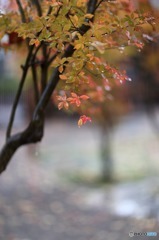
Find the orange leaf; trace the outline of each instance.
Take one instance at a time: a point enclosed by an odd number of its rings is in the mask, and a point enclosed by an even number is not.
[[[82,95],[81,94],[80,99],[85,100],[89,99],[90,98],[86,95]]]
[[[65,75],[61,75],[63,74],[59,75],[60,79],[63,80],[67,80],[67,76]]]
[[[85,48],[84,47],[84,44],[82,43],[77,43],[74,47],[76,50],[81,49]]]
[[[63,101],[63,97],[61,96],[57,96],[57,100],[59,101]]]
[[[69,106],[68,102],[64,102],[63,104],[65,109],[68,110]]]
[[[58,69],[61,74],[63,71],[63,65],[60,65],[60,67]]]
[[[40,43],[40,42],[37,38],[35,41],[35,46],[38,47]]]
[[[58,104],[58,109],[61,110],[63,108],[64,104],[65,103],[61,102]]]

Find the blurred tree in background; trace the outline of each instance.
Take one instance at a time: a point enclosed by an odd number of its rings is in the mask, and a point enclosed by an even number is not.
[[[21,146],[26,144],[35,143],[41,140],[43,136],[45,115],[45,111],[50,99],[57,105],[59,110],[64,109],[68,111],[77,111],[80,115],[78,123],[79,127],[89,121],[93,118],[100,122],[107,133],[101,142],[105,145],[108,138],[109,128],[113,125],[116,120],[118,113],[121,114],[120,101],[116,102],[111,101],[112,97],[116,90],[126,84],[127,81],[131,81],[125,70],[120,70],[113,59],[125,50],[128,54],[136,50],[141,51],[146,43],[155,41],[154,32],[157,32],[156,17],[157,13],[153,11],[148,1],[110,0],[80,0],[76,1],[72,0],[49,0],[45,1],[35,0],[30,1],[14,0],[8,2],[8,6],[1,12],[0,19],[0,29],[1,47],[7,50],[9,49],[18,51],[25,55],[24,63],[21,66],[22,72],[21,77],[14,101],[6,133],[6,141],[0,153],[0,172],[4,171],[15,151]],[[16,111],[28,74],[31,74],[33,84],[32,91],[34,94],[34,109],[29,123],[26,129],[13,135],[12,130]],[[109,156],[109,148],[103,147],[103,159],[108,159],[104,161],[103,173],[104,179],[111,179],[111,174],[112,162]]]

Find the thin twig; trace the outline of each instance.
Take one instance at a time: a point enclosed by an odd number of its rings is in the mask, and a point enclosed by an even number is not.
[[[98,4],[96,5],[96,9],[99,7],[101,3],[105,1],[106,0],[100,0]]]
[[[56,17],[58,17],[60,10],[62,7],[63,6],[59,6],[58,10],[57,11],[54,15]]]
[[[51,6],[50,5],[47,13],[47,16],[51,14],[53,7]]]

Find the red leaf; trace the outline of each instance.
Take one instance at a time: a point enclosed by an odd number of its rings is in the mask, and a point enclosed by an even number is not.
[[[90,117],[88,117],[85,115],[83,115],[83,117],[82,115],[78,121],[78,125],[79,127],[86,123],[87,121],[91,122],[92,121]]]

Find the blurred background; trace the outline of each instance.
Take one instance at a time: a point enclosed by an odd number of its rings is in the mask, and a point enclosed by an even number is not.
[[[71,240],[75,239],[80,240],[124,240],[129,239],[129,232],[157,232],[159,228],[159,72],[158,68],[159,62],[159,47],[158,42],[148,44],[142,52],[133,53],[130,58],[122,52],[118,58],[121,68],[125,69],[132,80],[114,90],[113,95],[109,94],[111,103],[103,108],[102,120],[78,128],[76,115],[71,116],[57,110],[54,106],[50,105],[48,111],[48,115],[45,126],[45,136],[41,143],[23,147],[17,151],[7,169],[0,177],[0,240]],[[19,64],[24,58],[11,51],[0,50],[0,148],[4,144],[6,128],[21,72]],[[14,128],[15,132],[25,128],[32,112],[32,95],[29,83],[26,87],[16,113]],[[151,4],[155,8],[159,7],[158,1],[152,0]],[[142,240],[150,238],[142,236]]]

